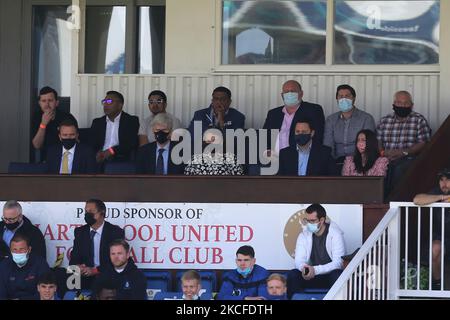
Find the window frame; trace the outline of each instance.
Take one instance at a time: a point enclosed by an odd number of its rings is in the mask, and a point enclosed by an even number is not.
[[[215,23],[213,26],[215,39],[214,44],[214,67],[212,72],[219,73],[234,73],[245,72],[268,73],[278,73],[282,74],[303,72],[320,74],[325,73],[356,73],[360,72],[369,73],[418,73],[440,72],[440,63],[423,65],[405,64],[400,65],[396,64],[334,64],[334,29],[335,11],[334,0],[327,0],[326,43],[325,64],[256,64],[258,65],[242,64],[226,65],[222,64],[222,4],[224,0],[215,0],[214,4],[215,8]],[[440,21],[443,17],[442,4],[440,4]],[[440,33],[442,36],[442,22],[441,25]],[[440,49],[440,60],[442,59]]]

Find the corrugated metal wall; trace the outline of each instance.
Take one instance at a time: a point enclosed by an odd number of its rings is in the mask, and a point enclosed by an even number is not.
[[[145,99],[151,90],[158,89],[165,91],[168,97],[168,111],[179,117],[183,125],[187,126],[195,110],[209,106],[212,91],[216,86],[224,85],[232,91],[232,105],[247,116],[246,127],[262,128],[267,111],[271,108],[281,105],[280,93],[282,84],[289,79],[295,79],[302,84],[304,92],[304,100],[321,104],[326,116],[336,111],[335,90],[338,85],[346,83],[351,85],[355,88],[357,95],[356,105],[374,116],[376,122],[384,115],[392,111],[392,101],[393,93],[398,90],[407,90],[412,93],[415,103],[415,110],[427,118],[434,132],[445,119],[439,119],[439,73],[419,73],[415,74],[339,74],[272,75],[268,74],[235,74],[191,75],[95,75],[86,74],[77,75],[72,92],[71,111],[79,121],[80,127],[88,127],[94,118],[104,114],[100,101],[108,90],[117,90],[125,96],[124,110],[131,114],[137,115],[142,119],[150,114]]]

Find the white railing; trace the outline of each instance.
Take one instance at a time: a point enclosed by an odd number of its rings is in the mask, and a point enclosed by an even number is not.
[[[444,287],[445,272],[444,257],[444,250],[440,250],[440,272],[440,285],[439,289],[433,290],[432,276],[434,263],[432,254],[433,250],[433,239],[440,235],[442,249],[445,245],[445,222],[436,228],[435,222],[445,221],[445,208],[450,208],[450,204],[438,203],[428,206],[418,207],[412,203],[392,202],[389,210],[329,291],[323,300],[392,300],[402,298],[450,298],[450,291]]]

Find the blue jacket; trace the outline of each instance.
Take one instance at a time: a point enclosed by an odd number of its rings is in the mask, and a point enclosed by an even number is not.
[[[222,286],[217,296],[217,300],[243,300],[245,297],[250,296],[254,297],[259,296],[263,296],[267,292],[266,287],[266,280],[269,276],[269,272],[264,268],[256,264],[255,264],[251,273],[245,278],[243,277],[235,270],[230,271],[224,275]]]
[[[214,119],[211,119],[210,114],[211,114],[212,106],[196,111],[191,122],[189,126],[189,130],[192,139],[194,136],[194,121],[202,121],[202,133],[211,128],[215,128]],[[244,129],[245,123],[245,115],[233,108],[229,108],[224,118],[224,129]]]
[[[29,299],[37,294],[37,288],[38,278],[43,274],[49,271],[50,269],[46,261],[41,256],[37,255],[31,254],[27,263],[24,267],[20,268],[17,265],[12,259],[12,257],[7,258],[0,263],[0,300],[21,299]]]

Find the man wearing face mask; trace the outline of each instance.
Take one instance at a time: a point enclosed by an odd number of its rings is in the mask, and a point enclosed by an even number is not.
[[[319,105],[303,101],[303,91],[300,83],[294,80],[289,80],[283,84],[281,96],[285,105],[269,110],[264,124],[263,129],[276,129],[280,131],[279,134],[274,151],[278,154],[278,151],[289,146],[295,146],[295,125],[299,118],[306,118],[310,119],[315,129],[315,133],[314,140],[322,144],[324,131],[324,115],[322,107]],[[269,132],[267,141],[269,142],[270,133]]]
[[[10,256],[10,244],[11,240],[16,233],[24,235],[28,237],[30,245],[33,249],[34,254],[46,259],[46,248],[44,236],[40,230],[35,226],[31,222],[28,218],[23,215],[21,205],[15,200],[10,200],[4,203],[2,220],[0,223],[0,261]]]
[[[384,156],[388,158],[390,162],[390,187],[393,187],[407,170],[414,159],[423,149],[431,137],[431,129],[423,115],[413,111],[414,104],[410,93],[406,91],[399,91],[394,94],[393,110],[394,112],[383,117],[377,127],[377,138],[380,144],[380,148],[384,150]]]
[[[338,165],[342,166],[346,156],[352,156],[355,150],[355,142],[357,133],[361,130],[368,129],[375,132],[375,122],[373,117],[369,114],[359,109],[355,106],[356,96],[356,91],[350,86],[345,84],[337,87],[336,96],[337,105],[340,111],[334,113],[327,117],[325,124],[324,145],[329,146],[332,150],[332,155]]]
[[[105,221],[106,207],[103,201],[96,199],[91,199],[86,202],[84,219],[87,224],[74,229],[74,242],[69,263],[69,265],[77,265],[80,269],[82,277],[81,285],[83,289],[89,289],[92,285],[93,277],[102,272],[104,267],[111,266],[111,262],[109,252],[109,246],[111,242],[117,239],[125,239],[124,229]]]
[[[140,147],[137,154],[136,169],[138,174],[176,175],[179,174],[183,174],[184,170],[184,164],[179,164],[177,165],[173,163],[171,155],[172,150],[176,143],[171,141],[171,137],[173,126],[172,118],[166,113],[160,113],[154,117],[151,123],[151,127],[154,135],[155,141]]]
[[[265,300],[264,296],[266,293],[266,280],[270,273],[264,268],[256,264],[255,253],[254,249],[250,246],[246,245],[239,248],[236,253],[236,263],[237,267],[235,270],[227,272],[224,276],[221,288],[217,296],[217,300]]]
[[[47,158],[47,167],[48,173],[59,174],[92,174],[96,172],[96,167],[95,154],[91,147],[79,142],[79,137],[77,124],[69,120],[61,122],[59,129],[59,135],[60,143],[49,147]]]
[[[37,289],[38,280],[40,276],[50,271],[49,267],[45,259],[38,255],[32,254],[32,247],[27,237],[17,233],[11,240],[10,250],[12,255],[7,259],[0,262],[0,300],[27,299],[33,299],[38,292]]]
[[[295,253],[295,263],[296,269],[291,270],[288,274],[287,287],[288,298],[290,299],[294,293],[302,292],[306,288],[331,288],[342,272],[343,266],[342,256],[346,255],[343,233],[337,225],[333,222],[330,223],[326,222],[326,212],[324,207],[319,204],[313,204],[306,208],[306,226],[297,238]]]
[[[328,147],[321,144],[313,138],[316,132],[312,121],[305,119],[299,119],[295,125],[295,137],[296,145],[285,148],[280,150],[279,161],[279,175],[296,176],[329,176],[337,174],[336,165],[334,160],[331,155],[331,149]]]

